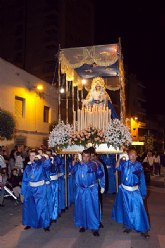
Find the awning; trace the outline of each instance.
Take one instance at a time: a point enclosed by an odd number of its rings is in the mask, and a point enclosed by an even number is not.
[[[119,79],[118,81],[119,71],[119,49],[118,44],[110,44],[108,45],[103,45],[83,47],[69,48],[65,49],[61,49],[60,55],[61,69],[62,73],[66,73],[66,77],[68,81],[73,81],[75,86],[81,84],[81,79],[92,79],[98,77],[106,78],[106,84],[107,88],[117,90],[120,88]],[[110,79],[113,78],[113,80]],[[111,83],[112,80],[112,85]]]

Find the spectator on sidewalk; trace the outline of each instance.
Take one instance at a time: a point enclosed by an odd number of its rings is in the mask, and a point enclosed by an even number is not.
[[[150,151],[146,154],[148,155],[144,158],[143,162],[147,162],[150,166],[150,171],[151,175],[154,175],[154,159],[151,151]]]
[[[17,168],[13,169],[11,173],[11,177],[8,180],[8,181],[10,184],[14,193],[14,194],[17,198],[18,199],[22,202],[21,189],[22,180],[22,176],[19,175],[17,169],[15,169]]]
[[[2,168],[6,168],[7,167],[6,164],[3,154],[3,150],[1,146],[0,149],[0,170]]]
[[[154,174],[160,176],[160,167],[161,169],[160,160],[160,156],[157,151],[156,153],[155,151],[154,157],[153,155],[154,165],[154,171],[155,169]]]
[[[4,195],[5,193],[4,186],[6,186],[7,180],[7,173],[6,168],[4,168],[0,170],[0,207],[3,207],[4,205]]]

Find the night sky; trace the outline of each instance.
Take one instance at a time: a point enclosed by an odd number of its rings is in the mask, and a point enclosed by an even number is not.
[[[155,1],[152,3],[149,1],[105,1],[95,1],[96,5],[96,27],[95,31],[96,33],[95,44],[106,44],[118,42],[118,38],[121,37],[122,49],[123,51],[124,63],[129,73],[135,74],[138,80],[142,81],[147,88],[146,92],[147,98],[147,112],[158,113],[164,114],[165,102],[164,104],[165,90],[163,90],[165,83],[165,17],[165,9],[163,6],[163,1]]]

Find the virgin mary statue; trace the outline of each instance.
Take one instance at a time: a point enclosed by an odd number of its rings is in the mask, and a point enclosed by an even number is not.
[[[86,98],[83,102],[83,105],[86,106],[90,106],[90,107],[95,105],[99,107],[102,106],[108,107],[111,111],[112,114],[111,115],[112,119],[118,118],[117,114],[112,104],[110,97],[107,92],[106,92],[104,79],[100,77],[96,77],[98,78],[94,78],[91,85],[91,88]]]

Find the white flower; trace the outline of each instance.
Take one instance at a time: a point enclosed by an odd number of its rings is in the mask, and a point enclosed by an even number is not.
[[[49,137],[48,143],[49,147],[61,146],[62,145],[67,145],[69,144],[69,140],[73,132],[73,126],[72,126],[69,124],[64,124],[64,122],[60,122],[59,124],[55,126],[55,127],[50,134]]]
[[[105,136],[106,142],[110,145],[111,145],[115,148],[119,147],[119,148],[123,146],[124,145],[128,146],[129,145],[132,143],[131,135],[127,127],[122,123],[121,123],[119,119],[114,119],[110,124],[109,122],[107,129],[105,131]]]

